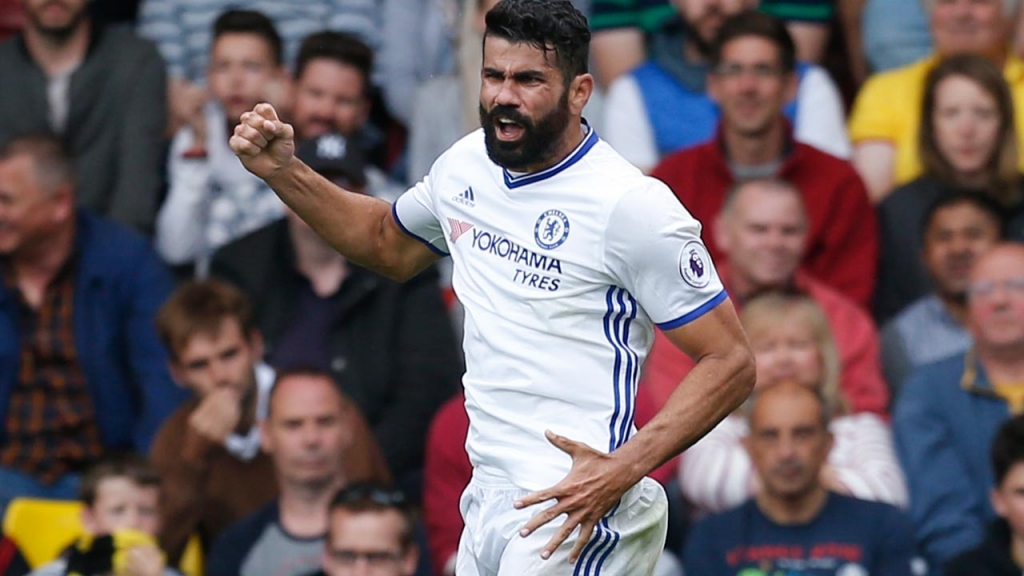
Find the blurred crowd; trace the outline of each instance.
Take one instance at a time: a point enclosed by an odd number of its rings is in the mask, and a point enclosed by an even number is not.
[[[473,471],[463,446],[469,425],[461,393],[461,311],[446,261],[402,285],[347,261],[283,204],[267,184],[244,169],[227,144],[241,114],[266,101],[296,128],[298,158],[343,188],[392,201],[425,176],[440,153],[478,127],[483,16],[498,0],[0,0],[0,516],[33,499],[80,502],[81,534],[48,559],[26,553],[36,535],[6,528],[0,544],[0,575],[46,574],[341,575],[371,568],[380,574],[451,576],[462,524],[458,500]],[[756,354],[757,384],[751,400],[655,474],[671,500],[669,537],[658,575],[1003,575],[1024,571],[1024,97],[1024,9],[1011,0],[578,0],[592,30],[590,68],[599,88],[583,113],[590,126],[638,169],[664,182],[695,217]],[[659,410],[694,363],[659,334],[644,366],[635,416],[639,428]],[[195,542],[201,551],[198,568],[181,562]]]

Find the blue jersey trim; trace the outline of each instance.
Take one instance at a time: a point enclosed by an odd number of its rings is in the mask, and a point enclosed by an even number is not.
[[[716,307],[728,298],[728,293],[724,289],[711,299],[696,309],[676,319],[657,324],[658,328],[664,331],[674,329],[691,322],[702,316]]]
[[[639,355],[629,347],[629,329],[639,310],[637,302],[626,290],[610,285],[606,294],[606,313],[603,319],[603,326],[606,339],[614,351],[614,361],[612,367],[612,390],[614,401],[613,412],[608,424],[609,434],[608,452],[611,452],[623,445],[630,435],[635,415],[634,403],[640,368]]]
[[[450,254],[439,249],[430,242],[422,237],[414,233],[403,224],[397,212],[397,202],[392,205],[392,213],[394,219],[402,231],[407,235],[419,241],[424,244],[433,252],[439,256],[444,257],[450,256]]]
[[[595,130],[584,121],[588,131],[582,142],[571,154],[555,165],[535,173],[517,175],[513,175],[506,169],[502,169],[505,184],[510,189],[518,188],[524,186],[545,180],[555,176],[573,165],[583,158],[586,154],[599,140]]]

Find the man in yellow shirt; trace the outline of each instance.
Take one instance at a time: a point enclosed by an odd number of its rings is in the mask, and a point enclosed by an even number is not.
[[[1024,133],[1024,63],[1010,53],[1010,42],[1019,0],[922,0],[929,14],[935,53],[926,58],[901,68],[871,76],[858,94],[850,119],[849,132],[854,145],[853,162],[865,183],[873,200],[878,203],[895,187],[911,180],[920,175],[922,169],[918,151],[918,138],[925,80],[928,73],[942,57],[963,53],[981,54],[988,57],[1002,66],[1015,103],[1017,132]],[[1024,154],[1020,163],[1024,167]]]

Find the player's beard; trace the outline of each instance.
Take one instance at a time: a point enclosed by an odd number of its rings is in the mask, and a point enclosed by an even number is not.
[[[490,159],[500,166],[513,171],[525,172],[529,167],[548,163],[561,143],[570,120],[568,97],[567,89],[553,111],[539,118],[536,123],[511,106],[497,105],[487,112],[481,104],[479,110],[481,124],[484,130],[486,150]],[[522,126],[523,134],[517,141],[502,141],[497,138],[495,118],[500,116],[507,118]]]

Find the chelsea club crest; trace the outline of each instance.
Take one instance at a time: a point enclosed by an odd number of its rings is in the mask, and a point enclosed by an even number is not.
[[[686,283],[695,288],[703,288],[709,284],[711,274],[709,257],[705,247],[700,241],[692,240],[685,244],[680,254],[679,263],[679,272]]]
[[[568,236],[570,227],[568,219],[564,213],[557,209],[553,209],[545,212],[540,216],[535,225],[534,233],[536,242],[541,248],[548,249],[554,249],[564,243]]]

